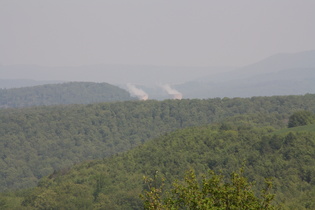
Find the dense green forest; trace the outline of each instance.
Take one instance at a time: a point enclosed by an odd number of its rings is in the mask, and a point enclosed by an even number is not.
[[[27,208],[44,209],[137,209],[143,208],[143,202],[139,196],[144,190],[148,190],[148,186],[144,183],[143,176],[153,177],[157,188],[162,184],[161,178],[165,179],[165,190],[169,189],[175,179],[182,180],[188,170],[194,170],[199,178],[210,169],[227,176],[231,173],[244,165],[244,175],[250,181],[256,181],[255,191],[263,190],[265,178],[271,178],[274,186],[272,191],[275,195],[275,205],[279,205],[285,208],[294,209],[315,209],[315,128],[314,124],[300,127],[296,130],[291,129],[276,129],[271,126],[264,126],[256,122],[256,115],[248,115],[234,117],[224,122],[206,126],[201,126],[177,130],[147,142],[130,151],[99,160],[90,161],[57,171],[46,177],[42,178],[36,188],[15,194],[3,194],[2,199],[7,205],[19,209]],[[265,120],[271,118],[261,118],[258,120]]]
[[[47,105],[70,104],[88,104],[100,102],[121,101],[133,100],[128,92],[116,86],[105,83],[79,82],[68,82],[70,83],[40,85],[31,87],[26,87],[6,89],[0,89],[0,108],[15,107],[21,107],[38,106]]]
[[[134,101],[85,105],[58,106],[46,107],[37,107],[21,109],[6,109],[0,110],[0,164],[1,168],[0,179],[1,190],[25,188],[35,186],[39,178],[61,168],[65,168],[81,161],[107,157],[130,149],[148,140],[180,128],[203,125],[224,120],[226,117],[249,113],[260,115],[256,119],[268,125],[273,124],[279,127],[285,127],[290,114],[297,110],[308,110],[315,112],[315,95],[305,95],[306,96],[259,97],[243,99],[239,98],[231,99],[187,100],[146,101]],[[264,120],[260,117],[270,117],[270,120]]]
[[[313,207],[314,203],[311,198],[314,193],[314,129],[312,121],[307,121],[307,126],[286,128],[297,112],[303,110],[298,116],[303,115],[306,109],[309,113],[315,113],[315,95],[309,94],[302,96],[284,96],[223,99],[193,100],[133,101],[84,105],[69,105],[0,110],[0,181],[1,191],[34,187],[38,182],[38,187],[32,190],[21,191],[16,194],[3,194],[0,203],[21,209],[20,202],[26,208],[75,209],[83,207],[101,209],[138,209],[143,205],[138,196],[144,188],[142,176],[154,176],[157,170],[165,179],[167,188],[175,178],[181,179],[187,170],[194,169],[198,175],[204,173],[209,169],[220,171],[226,175],[240,167],[246,161],[245,175],[252,181],[257,182],[257,189],[261,188],[265,177],[273,177],[277,196],[276,203],[283,203],[288,206]],[[105,158],[96,162],[86,160]],[[80,164],[84,160],[88,161]]]

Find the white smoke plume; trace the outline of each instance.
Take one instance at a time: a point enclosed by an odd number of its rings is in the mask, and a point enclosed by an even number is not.
[[[136,86],[131,84],[127,84],[128,91],[132,94],[136,96],[141,100],[147,100],[148,98],[148,94],[141,89],[136,87]]]
[[[178,91],[170,87],[170,85],[166,84],[164,85],[162,85],[162,87],[167,93],[173,97],[173,99],[180,99],[178,100],[182,99],[182,93],[181,93]]]

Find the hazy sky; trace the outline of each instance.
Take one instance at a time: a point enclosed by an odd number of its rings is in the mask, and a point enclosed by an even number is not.
[[[232,0],[228,1],[196,0],[32,0],[0,0],[0,64],[4,65],[21,64],[34,64],[50,66],[102,64],[137,64],[183,66],[216,66],[221,65],[240,66],[252,63],[276,53],[285,52],[296,52],[315,49],[315,0]]]

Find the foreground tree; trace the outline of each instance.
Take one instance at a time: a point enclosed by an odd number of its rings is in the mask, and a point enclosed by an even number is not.
[[[154,179],[148,178],[144,178],[150,189],[141,196],[144,201],[144,205],[145,209],[276,209],[271,203],[274,197],[274,195],[269,192],[272,186],[270,181],[266,181],[266,188],[263,189],[260,196],[256,196],[252,189],[252,183],[249,183],[246,178],[242,176],[242,169],[239,173],[232,173],[229,180],[226,182],[224,176],[215,174],[213,171],[210,171],[208,176],[204,176],[201,182],[198,181],[194,172],[190,170],[186,175],[185,180],[181,183],[177,181],[173,184],[173,189],[167,192],[163,192],[163,185],[164,181],[162,179],[162,184],[159,188],[155,186],[158,181],[156,176]]]

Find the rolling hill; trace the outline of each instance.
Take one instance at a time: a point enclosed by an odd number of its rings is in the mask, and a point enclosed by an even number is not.
[[[28,87],[15,88],[7,89],[0,89],[0,108],[16,107],[45,106],[51,105],[74,104],[88,104],[100,102],[122,101],[131,100],[136,100],[130,96],[130,94],[126,91],[118,87],[105,83],[79,82],[69,82],[71,83],[54,84],[50,84]]]
[[[286,121],[291,113],[297,110],[307,110],[315,112],[315,95],[308,94],[303,96],[263,97],[225,99],[191,100],[139,101],[134,101],[90,104],[90,105],[50,106],[17,109],[0,109],[0,180],[1,190],[28,188],[34,186],[40,178],[58,169],[67,167],[85,160],[97,159],[111,156],[131,149],[151,139],[180,128],[204,125],[224,120],[229,117],[245,114],[254,114],[253,122],[278,128],[286,126]]]
[[[147,187],[143,180],[143,176],[154,177],[155,187],[159,188],[163,176],[165,180],[164,190],[170,188],[171,182],[177,179],[181,180],[189,169],[193,169],[199,177],[210,169],[227,175],[241,167],[245,163],[244,174],[249,180],[256,182],[255,191],[262,190],[265,178],[271,178],[274,184],[273,193],[275,193],[275,204],[279,204],[288,209],[313,209],[315,205],[314,197],[315,193],[315,182],[314,178],[315,168],[315,132],[296,131],[292,128],[281,134],[274,134],[275,128],[261,126],[267,118],[260,118],[260,123],[254,122],[255,116],[248,115],[235,117],[221,123],[209,126],[195,127],[178,130],[150,141],[130,151],[97,161],[90,161],[68,168],[56,171],[49,176],[41,179],[38,186],[21,197],[11,199],[23,199],[22,205],[18,208],[31,208],[37,209],[42,207],[56,209],[64,208],[69,209],[142,209],[142,202],[139,196]]]

